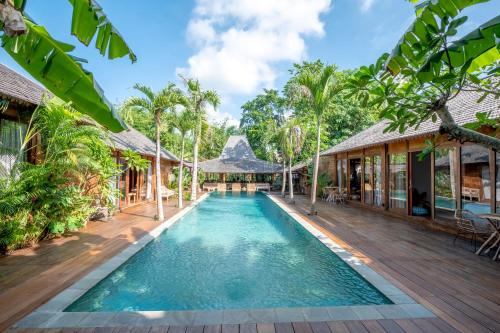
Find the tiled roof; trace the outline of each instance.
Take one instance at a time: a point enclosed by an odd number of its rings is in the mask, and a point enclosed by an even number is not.
[[[50,92],[41,86],[6,66],[0,63],[0,96],[16,100],[21,103],[28,103],[34,105],[40,105],[43,95],[52,96]]]
[[[388,120],[383,120],[340,143],[332,147],[321,152],[321,155],[325,155],[363,148],[406,139],[427,136],[438,132],[440,124],[439,120],[434,124],[431,119],[423,122],[418,129],[408,128],[402,135],[397,131],[383,133],[389,122]],[[479,112],[491,112],[491,118],[495,119],[500,117],[500,101],[490,95],[481,102],[477,104],[477,100],[482,95],[476,92],[468,92],[462,91],[453,99],[448,102],[449,109],[457,124],[461,125],[475,121],[475,114]]]
[[[109,135],[112,142],[111,146],[118,150],[123,151],[129,149],[133,151],[137,152],[143,155],[152,156],[154,157],[156,153],[156,144],[151,140],[143,134],[135,129],[129,126],[128,129],[118,133],[109,132]],[[162,149],[161,154],[161,158],[164,159],[177,162],[180,161],[174,154],[163,148]]]
[[[261,160],[256,157],[246,137],[247,136],[230,136],[219,158],[206,161],[200,162],[200,167],[204,172],[213,173],[273,173],[278,172],[282,169],[280,165]]]

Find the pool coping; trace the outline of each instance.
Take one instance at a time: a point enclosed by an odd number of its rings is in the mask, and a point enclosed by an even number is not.
[[[80,312],[62,312],[66,308],[99,282],[119,267],[164,231],[170,227],[208,197],[210,193],[205,193],[193,203],[167,220],[94,270],[16,323],[13,327],[24,328],[100,327],[134,327],[172,325],[201,325],[224,324],[264,323],[306,321],[360,320],[435,318],[433,313],[384,278],[311,224],[296,210],[282,202],[268,193],[264,193],[268,198],[345,262],[384,295],[395,304],[321,307],[275,308],[255,309],[178,311]]]

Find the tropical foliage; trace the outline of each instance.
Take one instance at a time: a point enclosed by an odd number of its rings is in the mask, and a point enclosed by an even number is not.
[[[24,11],[26,0],[0,0],[0,37],[2,41],[2,46],[16,62],[58,97],[67,102],[72,102],[73,107],[82,113],[88,114],[101,124],[113,131],[120,131],[125,127],[95,81],[92,74],[84,69],[81,63],[86,61],[69,54],[74,50],[74,46],[54,39],[44,27],[35,23]],[[70,0],[73,10],[71,32],[83,45],[88,45],[95,36],[95,46],[102,55],[107,55],[110,60],[128,55],[131,61],[135,61],[136,57],[117,30],[107,18],[102,9],[94,0]]]
[[[156,93],[149,87],[143,85],[137,84],[133,88],[142,93],[144,97],[132,97],[124,103],[124,109],[137,109],[142,113],[149,113],[154,120],[156,149],[155,167],[157,180],[162,179],[161,174],[161,141],[162,117],[177,106],[179,105],[183,105],[187,106],[187,101],[182,92],[172,83],[168,83],[165,88]],[[164,220],[164,215],[162,201],[162,185],[160,181],[156,181],[156,188],[157,218],[160,222]]]
[[[42,152],[35,164],[26,163],[20,157],[7,177],[0,178],[0,252],[4,253],[42,239],[82,227],[95,211],[97,206],[113,208],[113,199],[116,194],[109,180],[118,175],[119,170],[106,143],[106,135],[104,130],[66,105],[50,103],[36,110],[19,155],[28,153],[28,141],[39,140],[39,145],[34,148]]]
[[[485,135],[473,130],[483,125],[492,125],[498,129],[498,119],[491,119],[488,113],[478,113],[476,122],[470,126],[459,126],[448,109],[448,102],[464,91],[476,92],[478,96],[478,103],[491,94],[497,99],[500,95],[499,65],[500,15],[494,18],[460,38],[456,38],[459,29],[467,20],[467,16],[462,15],[462,11],[466,8],[485,1],[469,0],[457,1],[437,0],[435,1],[414,1],[416,18],[395,47],[391,54],[385,54],[373,65],[361,67],[350,81],[349,90],[366,104],[382,108],[381,116],[391,121],[387,130],[404,132],[408,127],[417,127],[425,120],[440,121],[440,132],[455,140],[473,142],[492,147],[496,150],[500,150],[500,140],[492,136]]]

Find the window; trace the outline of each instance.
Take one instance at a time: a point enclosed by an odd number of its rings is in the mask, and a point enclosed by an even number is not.
[[[435,201],[436,216],[442,215],[447,216],[454,213],[456,206],[456,190],[455,186],[456,182],[456,173],[454,169],[456,148],[452,147],[448,148],[436,148],[435,153],[434,179]]]
[[[365,157],[364,166],[364,203],[370,205],[374,204],[373,203],[373,189],[372,178],[373,174],[372,163],[372,157],[368,156]]]
[[[16,162],[22,161],[26,161],[27,154],[25,153],[20,154],[27,129],[27,125],[19,122],[4,119],[0,119],[0,172],[5,172],[9,173]]]
[[[390,155],[389,162],[389,208],[394,209],[405,209],[406,207],[407,196],[406,187],[406,167],[407,157],[405,153],[400,154],[394,154]]]
[[[380,208],[383,204],[383,200],[382,179],[382,168],[381,157],[378,155],[374,155],[373,158],[373,173],[374,195],[374,205]]]
[[[461,153],[461,191],[462,209],[468,210],[475,214],[491,213],[490,201],[491,197],[489,161],[489,150],[482,146],[474,144],[462,146]]]

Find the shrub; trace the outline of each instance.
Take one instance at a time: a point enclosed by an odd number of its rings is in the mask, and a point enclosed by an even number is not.
[[[105,131],[88,119],[75,112],[66,105],[50,103],[34,111],[25,142],[29,141],[35,136],[40,135],[42,155],[36,164],[30,164],[19,160],[6,178],[0,179],[0,252],[4,253],[71,230],[75,230],[84,226],[95,209],[93,204],[107,205],[111,207],[114,190],[110,180],[118,174],[119,170],[111,154],[111,149],[105,144],[106,136]]]

